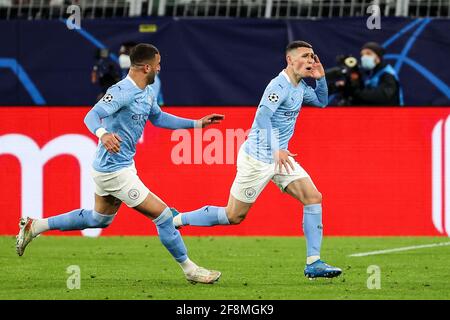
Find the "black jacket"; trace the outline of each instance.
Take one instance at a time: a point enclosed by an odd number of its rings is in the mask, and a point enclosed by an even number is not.
[[[399,98],[399,84],[393,75],[385,73],[380,77],[378,86],[375,88],[368,88],[356,89],[353,94],[352,105],[372,105],[389,106],[400,105]],[[375,68],[370,74],[375,74],[387,65],[384,61],[379,64]]]

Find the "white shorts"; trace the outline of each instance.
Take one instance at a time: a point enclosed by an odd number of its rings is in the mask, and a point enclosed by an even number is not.
[[[237,199],[246,203],[254,203],[259,195],[269,182],[271,180],[283,191],[293,181],[303,178],[309,177],[308,173],[296,162],[294,158],[289,157],[294,166],[295,170],[290,167],[290,172],[289,174],[283,166],[281,173],[276,172],[275,163],[269,164],[258,160],[252,157],[245,152],[241,146],[237,160],[237,174],[231,188],[230,193]]]
[[[95,183],[95,193],[100,196],[106,196],[111,195],[125,203],[129,207],[135,207],[142,203],[150,192],[137,175],[137,172],[133,164],[132,166],[118,170],[114,172],[108,173],[99,172],[94,170],[92,172],[93,179]]]

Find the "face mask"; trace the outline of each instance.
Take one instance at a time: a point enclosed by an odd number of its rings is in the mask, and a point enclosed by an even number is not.
[[[131,63],[130,58],[129,56],[125,54],[121,54],[118,59],[119,59],[119,64],[121,69],[129,69],[131,67]]]
[[[367,69],[365,70],[370,70],[374,69],[376,65],[375,61],[375,57],[374,56],[364,55],[361,58],[361,64],[362,68]]]

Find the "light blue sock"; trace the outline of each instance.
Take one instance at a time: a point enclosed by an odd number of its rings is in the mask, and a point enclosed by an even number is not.
[[[173,219],[171,210],[167,207],[157,218],[153,220],[157,228],[159,236],[161,242],[171,254],[175,259],[179,263],[186,261],[187,257],[187,249],[178,230],[176,230],[173,224]]]
[[[210,206],[206,206],[197,210],[181,214],[181,220],[183,225],[200,226],[227,225],[230,224],[226,214],[225,208],[223,207]]]
[[[309,205],[304,205],[303,228],[306,239],[307,249],[307,257],[314,256],[320,256],[320,252],[322,239],[323,235],[322,214],[322,204],[313,204]]]
[[[89,228],[104,228],[110,225],[115,216],[116,215],[104,215],[92,210],[81,209],[77,209],[70,212],[51,217],[48,220],[50,230],[59,230],[63,231],[76,230],[81,230]]]

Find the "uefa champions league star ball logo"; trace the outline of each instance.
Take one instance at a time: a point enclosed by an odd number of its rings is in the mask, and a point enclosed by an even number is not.
[[[250,188],[245,189],[245,195],[248,199],[252,199],[254,198],[256,194],[256,190],[254,188],[250,187]]]
[[[111,102],[113,100],[113,96],[112,95],[108,93],[109,94],[107,94],[102,98],[102,102],[103,101],[107,103]]]
[[[269,94],[268,98],[269,102],[273,103],[277,103],[279,101],[279,97],[276,93],[272,93],[270,94]]]
[[[129,198],[133,200],[136,200],[139,196],[140,194],[138,190],[136,189],[131,189],[128,193]]]

